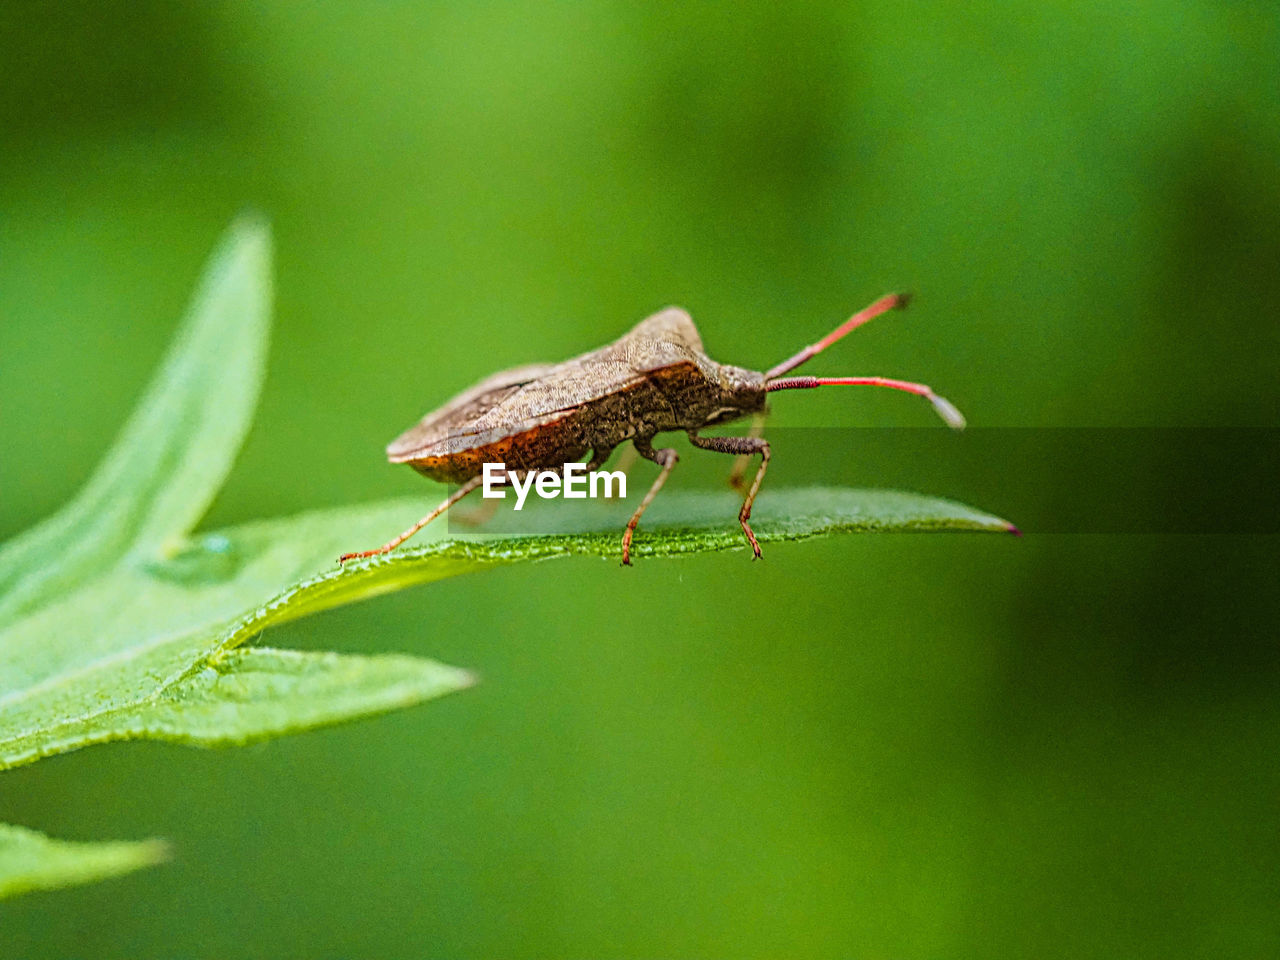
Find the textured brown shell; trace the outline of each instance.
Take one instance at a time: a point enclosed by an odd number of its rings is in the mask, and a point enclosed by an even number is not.
[[[578,459],[587,449],[576,439],[550,427],[571,417],[586,404],[644,384],[657,370],[692,365],[711,375],[713,364],[704,357],[701,339],[688,313],[674,306],[646,318],[625,335],[607,346],[560,363],[525,366],[494,374],[450,400],[393,441],[386,449],[392,463],[410,463],[422,472],[441,479],[474,477],[482,462],[504,462],[513,470],[528,462],[530,467]]]

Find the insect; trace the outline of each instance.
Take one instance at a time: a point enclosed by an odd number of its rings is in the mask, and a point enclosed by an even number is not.
[[[763,373],[715,362],[706,355],[698,332],[687,312],[672,306],[643,320],[621,338],[601,348],[557,364],[529,365],[494,374],[447,402],[389,444],[385,452],[391,463],[406,463],[426,477],[459,486],[445,501],[401,534],[376,549],[342,555],[339,562],[381,554],[394,549],[480,485],[484,462],[502,462],[508,472],[555,469],[591,454],[586,470],[597,470],[620,444],[630,441],[638,455],[657,464],[661,470],[626,525],[622,538],[622,564],[630,565],[632,539],[640,518],[663,486],[679,458],[673,448],[653,448],[655,434],[684,430],[695,447],[745,458],[758,455],[761,460],[737,517],[756,559],[762,552],[749,522],[752,507],[770,461],[770,445],[757,434],[738,437],[702,436],[699,431],[750,415],[763,416],[769,392],[834,385],[864,385],[890,388],[926,397],[949,427],[961,429],[965,419],[952,404],[923,384],[879,377],[840,377],[784,376],[874,317],[907,304],[906,295],[890,293],[864,308],[823,338]]]

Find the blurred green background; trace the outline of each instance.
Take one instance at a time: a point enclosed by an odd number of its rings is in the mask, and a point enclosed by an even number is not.
[[[170,3],[127,4],[7,2],[0,10],[0,539],[41,519],[77,490],[127,414],[163,351],[215,238],[242,206],[262,208],[276,226],[278,306],[267,385],[252,435],[206,526],[385,496],[439,491],[382,459],[385,442],[451,393],[502,367],[598,347],[667,302],[690,308],[714,357],[759,368],[778,361],[887,289],[917,291],[912,310],[878,321],[813,364],[813,372],[897,375],[933,383],[982,427],[1275,426],[1280,409],[1280,16],[1269,2],[1075,3]],[[586,559],[512,568],[416,589],[271,631],[271,645],[352,651],[406,650],[478,670],[485,683],[436,705],[241,750],[212,753],[143,743],[93,748],[0,776],[0,818],[68,838],[171,837],[178,858],[160,870],[0,905],[0,952],[6,957],[1262,957],[1280,954],[1280,765],[1274,536],[1036,535],[1034,520],[1078,495],[1067,463],[993,458],[974,505],[1001,513],[1011,483],[1036,492],[1023,541],[993,536],[868,536],[770,548],[756,565],[743,552],[620,568]],[[777,425],[935,427],[925,406],[889,391],[790,393],[775,403]],[[877,481],[855,448],[800,465],[776,449],[768,483]],[[715,484],[724,466],[688,452],[672,484]],[[1136,510],[1172,509],[1131,490]],[[915,488],[948,496],[926,472]]]

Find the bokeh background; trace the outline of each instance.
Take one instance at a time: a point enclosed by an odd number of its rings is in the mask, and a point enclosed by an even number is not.
[[[717,359],[763,368],[888,289],[914,289],[914,308],[871,325],[812,365],[815,372],[888,374],[930,381],[983,427],[1048,438],[1055,427],[1275,427],[1280,409],[1280,14],[1263,0],[1103,3],[169,3],[9,2],[0,9],[0,539],[51,513],[83,482],[151,375],[218,233],[246,205],[270,215],[277,240],[278,307],[266,390],[252,434],[208,525],[436,489],[382,459],[382,444],[453,391],[502,366],[568,356],[603,343],[667,302],[689,307]],[[741,552],[620,568],[588,559],[502,570],[407,591],[270,632],[270,644],[350,651],[406,650],[478,670],[481,687],[424,708],[239,750],[210,753],[146,743],[93,748],[0,776],[0,818],[70,838],[171,837],[178,858],[163,869],[0,905],[0,953],[7,957],[1265,957],[1279,954],[1280,715],[1275,536],[1161,534],[1160,516],[1219,488],[1203,475],[1149,497],[1140,472],[1112,489],[1145,518],[1137,533],[1040,532],[1093,485],[1068,456],[1007,457],[991,442],[964,498],[1026,526],[1028,536],[875,536],[771,547],[755,565]],[[936,428],[923,405],[890,392],[829,390],[779,398],[777,426]],[[780,439],[768,482],[877,483],[896,468],[862,459],[854,443],[791,459]],[[689,452],[671,484],[717,484],[724,466]],[[923,468],[910,486],[940,496],[961,493]],[[1155,477],[1168,449],[1144,454]]]

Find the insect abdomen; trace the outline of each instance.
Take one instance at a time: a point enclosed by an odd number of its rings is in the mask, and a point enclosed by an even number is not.
[[[408,462],[418,472],[440,482],[461,483],[481,474],[484,464],[490,462],[503,463],[507,470],[537,470],[558,469],[566,463],[581,460],[591,445],[574,426],[575,415],[571,413],[564,417],[485,444],[435,456],[426,456]]]

